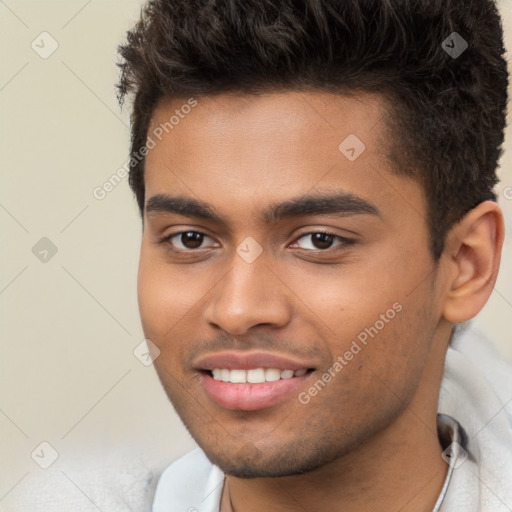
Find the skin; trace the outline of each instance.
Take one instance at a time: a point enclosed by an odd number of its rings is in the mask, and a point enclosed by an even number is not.
[[[468,320],[483,307],[495,282],[503,239],[503,216],[495,203],[483,202],[450,231],[442,258],[436,263],[430,254],[423,189],[415,180],[394,174],[385,152],[390,135],[383,122],[389,105],[379,95],[337,96],[322,92],[285,92],[252,96],[221,95],[199,99],[196,107],[146,155],[146,202],[156,195],[182,196],[208,203],[221,221],[164,211],[145,212],[138,285],[139,304],[144,333],[161,351],[154,364],[163,386],[186,427],[213,463],[227,473],[222,508],[238,512],[316,510],[431,511],[448,471],[436,433],[437,400],[452,323]],[[271,407],[255,411],[228,410],[210,400],[192,363],[198,356],[226,350],[267,351],[313,362],[314,371],[308,376],[301,391],[307,391],[350,347],[353,340],[397,303],[402,308],[307,405],[299,401],[296,395]],[[381,214],[305,214],[267,223],[260,216],[270,205],[312,193],[320,195],[335,192],[350,193],[374,205]],[[163,100],[154,112],[150,132],[187,102],[177,98]],[[355,161],[349,161],[337,147],[350,134],[356,134],[367,148]],[[249,264],[235,250],[250,235],[261,245],[262,254]],[[178,236],[185,230],[206,234],[196,242]],[[336,236],[319,242],[311,234],[320,230]],[[164,236],[179,235],[162,243]]]

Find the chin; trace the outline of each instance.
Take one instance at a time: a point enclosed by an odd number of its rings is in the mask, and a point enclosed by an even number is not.
[[[295,446],[272,449],[270,454],[266,454],[253,445],[247,445],[232,453],[225,452],[213,454],[211,450],[203,448],[208,458],[226,474],[234,477],[243,479],[294,476],[311,472],[331,462],[341,455],[331,449],[315,449],[306,451]]]

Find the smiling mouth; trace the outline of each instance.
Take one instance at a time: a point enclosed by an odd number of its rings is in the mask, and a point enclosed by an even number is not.
[[[264,367],[249,369],[238,369],[216,368],[212,370],[207,370],[204,372],[215,380],[227,383],[242,384],[258,384],[268,382],[275,382],[281,380],[292,379],[296,377],[300,377],[314,370],[311,368],[306,368],[298,370],[271,368],[265,368]]]
[[[305,386],[305,382],[313,370],[306,368],[297,370],[259,367],[248,369],[237,369],[215,368],[211,370],[204,370],[200,372],[202,376],[201,382],[209,398],[223,409],[232,410],[254,411],[266,409],[279,403],[289,402]]]

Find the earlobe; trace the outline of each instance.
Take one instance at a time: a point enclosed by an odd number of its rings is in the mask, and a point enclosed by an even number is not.
[[[448,234],[444,256],[448,261],[449,273],[443,311],[443,317],[450,322],[455,323],[467,321],[475,316],[483,307],[487,301],[495,284],[499,268],[504,235],[504,224],[502,211],[498,205],[491,201],[485,201],[466,214],[463,218]]]

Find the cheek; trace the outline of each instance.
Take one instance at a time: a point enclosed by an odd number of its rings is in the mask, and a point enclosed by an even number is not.
[[[386,258],[382,257],[363,265],[340,267],[319,267],[314,271],[305,272],[295,268],[293,275],[283,270],[281,274],[295,294],[306,307],[301,308],[306,318],[315,325],[315,330],[319,332],[333,360],[341,356],[352,368],[363,364],[385,378],[394,381],[396,376],[412,376],[420,373],[427,357],[436,322],[434,316],[435,297],[425,277],[429,271],[428,264],[413,266],[405,264],[404,258],[390,250]]]
[[[374,298],[375,302],[366,305],[363,316],[359,315],[364,309],[357,304],[347,307],[354,308],[347,312],[347,319],[352,318],[350,333],[343,348],[347,350],[343,355],[345,359],[352,358],[346,374],[357,380],[357,375],[367,377],[357,384],[361,387],[361,392],[367,395],[371,407],[379,407],[381,402],[398,403],[407,404],[416,391],[421,380],[428,357],[436,327],[436,321],[432,305],[434,301],[428,285],[418,287],[413,294],[407,293],[402,289],[388,289],[388,293],[383,293]],[[351,352],[358,352],[353,357]],[[340,321],[339,329],[343,328]],[[360,367],[363,371],[358,374]]]
[[[143,241],[140,257],[137,283],[139,311],[144,334],[159,347],[163,355],[170,351],[174,361],[179,353],[185,358],[190,340],[198,339],[205,334],[204,326],[201,322],[203,310],[215,291],[215,287],[222,277],[222,270],[206,269],[196,264],[171,264],[164,250],[160,248],[156,249],[147,241]]]
[[[193,310],[194,305],[198,303],[201,291],[196,280],[187,275],[186,270],[180,267],[179,271],[173,271],[173,267],[166,262],[160,251],[156,251],[143,243],[140,257],[138,275],[138,299],[140,315],[145,334],[149,338],[161,343],[165,337],[172,336],[174,327],[182,319]]]
[[[389,314],[388,323],[381,319],[366,321],[360,318],[347,318],[346,322],[339,321],[338,336],[331,336],[329,348],[332,356],[333,362],[329,369],[323,368],[317,379],[327,376],[330,382],[317,393],[313,386],[307,389],[305,399],[310,399],[308,410],[312,418],[318,417],[323,421],[344,426],[345,432],[350,433],[385,425],[410,403],[418,388],[427,358],[431,334],[424,329],[424,325],[410,322],[408,306],[406,306],[391,319],[394,314]],[[366,316],[373,317],[373,311]]]
[[[393,306],[397,302],[402,303],[404,294],[397,279],[391,278],[392,272],[382,272],[383,265],[375,274],[367,265],[345,265],[295,267],[291,270],[282,267],[279,271],[280,277],[292,292],[291,298],[297,305],[298,314],[306,318],[320,328],[323,335],[332,341],[339,340],[338,350],[343,350],[343,344],[357,336],[360,332],[378,322],[379,331],[382,329],[380,318],[383,314],[386,326],[398,316],[396,309],[400,309],[400,304]]]
[[[171,324],[169,321],[173,311],[170,288],[165,284],[161,274],[156,266],[145,256],[144,249],[139,260],[138,282],[137,286],[138,292],[138,299],[140,315],[145,335],[152,340],[159,338]]]

